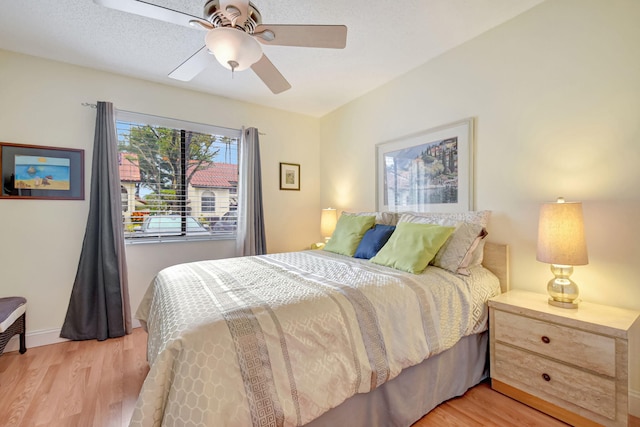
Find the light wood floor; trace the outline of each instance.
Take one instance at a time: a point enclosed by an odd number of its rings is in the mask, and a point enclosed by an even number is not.
[[[29,348],[22,356],[17,351],[0,355],[0,426],[90,427],[127,426],[140,389],[148,370],[146,359],[146,333],[138,327],[132,334],[125,337],[103,341],[66,342],[47,346]]]
[[[141,329],[135,329],[133,335],[101,342],[94,341],[68,342],[29,349],[23,356],[16,352],[6,353],[0,356],[0,426],[96,427],[127,426],[131,416],[139,390],[148,371],[146,360],[146,333]],[[503,427],[538,426],[552,427],[566,425],[494,391],[485,382],[469,390],[464,396],[445,402],[417,422],[413,427],[425,427],[429,426],[448,427],[497,426]]]

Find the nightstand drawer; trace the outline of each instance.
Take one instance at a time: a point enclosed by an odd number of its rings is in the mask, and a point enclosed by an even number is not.
[[[616,386],[614,380],[601,377],[537,355],[532,353],[499,343],[495,343],[495,363],[492,367],[492,378],[514,386],[530,394],[549,401],[561,407],[565,406],[564,402],[569,402],[587,410],[614,420],[616,416]]]
[[[558,360],[562,360],[591,371],[612,377],[616,376],[615,339],[608,337],[533,319],[506,312],[495,310],[495,321],[493,325],[496,340],[529,350]]]

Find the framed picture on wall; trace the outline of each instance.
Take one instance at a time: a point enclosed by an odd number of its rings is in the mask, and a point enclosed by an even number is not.
[[[380,144],[376,145],[377,177],[377,206],[379,211],[454,212],[474,210],[473,166],[474,160],[474,118],[469,118]]]
[[[291,163],[284,163],[280,162],[280,190],[300,190],[300,165]]]
[[[0,142],[0,173],[2,189],[0,193],[0,198],[17,199],[43,199],[84,200],[84,150],[43,146],[17,144]]]

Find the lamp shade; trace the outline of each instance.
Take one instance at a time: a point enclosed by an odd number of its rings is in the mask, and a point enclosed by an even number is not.
[[[205,38],[205,44],[209,50],[224,67],[238,71],[245,70],[258,61],[262,56],[262,49],[259,43],[253,37],[241,30],[229,27],[222,27],[209,30]]]
[[[322,209],[321,222],[321,231],[322,237],[326,238],[330,238],[334,231],[337,223],[337,213],[336,209],[332,208],[326,208]]]
[[[537,250],[537,260],[542,262],[559,265],[575,266],[588,264],[587,248],[584,230],[582,203],[565,203],[561,198],[555,203],[546,203],[541,206],[539,220]]]

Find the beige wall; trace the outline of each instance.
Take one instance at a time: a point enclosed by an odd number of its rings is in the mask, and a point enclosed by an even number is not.
[[[313,118],[93,70],[17,54],[0,50],[0,141],[85,149],[85,175],[86,201],[0,200],[0,295],[24,295],[28,300],[29,310],[27,325],[31,345],[48,342],[57,335],[64,319],[81,249],[88,211],[95,110],[80,105],[84,102],[109,101],[120,109],[234,128],[253,126],[260,130],[264,201],[268,250],[274,252],[303,249],[318,240],[319,232],[319,119]],[[132,307],[135,311],[145,289],[155,273],[166,265],[200,259],[228,257],[234,254],[233,241],[200,243],[140,244],[127,246]],[[280,161],[301,163],[302,190],[297,192],[279,190],[279,165]]]
[[[563,195],[567,200],[583,201],[590,264],[575,269],[574,279],[579,283],[583,300],[640,310],[640,190],[640,53],[640,1],[550,0],[328,115],[321,119],[321,205],[354,210],[375,210],[375,144],[468,117],[477,118],[475,192],[476,208],[493,210],[489,239],[511,245],[512,287],[545,293],[550,274],[549,266],[536,261],[535,254],[539,204]],[[635,395],[640,399],[640,355],[634,362]]]

